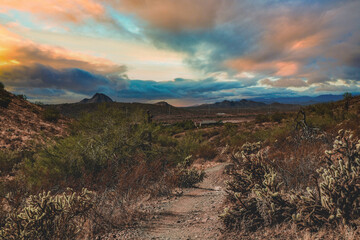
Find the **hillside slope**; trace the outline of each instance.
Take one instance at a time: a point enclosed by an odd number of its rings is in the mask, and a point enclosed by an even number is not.
[[[44,120],[43,115],[44,109],[41,107],[26,101],[22,96],[17,96],[2,89],[0,93],[2,99],[8,99],[8,106],[4,105],[0,106],[0,148],[3,149],[17,150],[27,148],[35,142],[42,142],[50,137],[63,136],[66,123],[67,120],[61,119],[57,122],[49,122]]]

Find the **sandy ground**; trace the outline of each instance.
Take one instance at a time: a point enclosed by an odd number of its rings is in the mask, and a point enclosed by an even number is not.
[[[185,239],[219,239],[221,234],[220,232],[221,224],[218,217],[222,210],[222,204],[225,198],[225,187],[223,174],[223,170],[227,163],[221,163],[206,170],[207,178],[196,188],[190,188],[185,190],[181,196],[165,201],[159,202],[156,206],[152,206],[156,211],[153,217],[148,221],[133,229],[127,229],[123,231],[109,235],[106,239]]]

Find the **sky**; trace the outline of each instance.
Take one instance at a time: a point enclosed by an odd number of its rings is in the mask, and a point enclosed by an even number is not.
[[[314,96],[325,94],[341,94],[345,92],[360,92],[360,0],[125,0],[0,0],[0,79],[9,91],[19,94],[25,94],[30,100],[52,103],[77,102],[98,92],[105,93],[116,101],[133,102],[149,102],[166,101],[177,106],[184,106],[228,100],[259,97]]]

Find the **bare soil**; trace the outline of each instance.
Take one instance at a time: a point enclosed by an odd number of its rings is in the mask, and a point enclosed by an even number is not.
[[[221,233],[220,229],[222,225],[219,220],[218,216],[223,210],[222,206],[225,198],[225,187],[223,171],[227,163],[220,163],[205,169],[207,176],[203,182],[194,188],[185,189],[182,195],[174,198],[160,201],[147,206],[141,206],[144,208],[149,207],[153,209],[152,217],[148,220],[134,228],[126,229],[120,232],[109,234],[105,239],[186,239],[220,239]]]

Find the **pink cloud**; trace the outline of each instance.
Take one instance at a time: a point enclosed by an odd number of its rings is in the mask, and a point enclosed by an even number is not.
[[[103,18],[105,14],[105,10],[103,5],[94,0],[45,0],[47,1],[39,0],[1,0],[0,7],[3,12],[13,9],[20,11],[25,11],[40,17],[47,20],[50,19],[68,22],[77,23],[83,22],[86,19],[92,17],[98,19]]]

